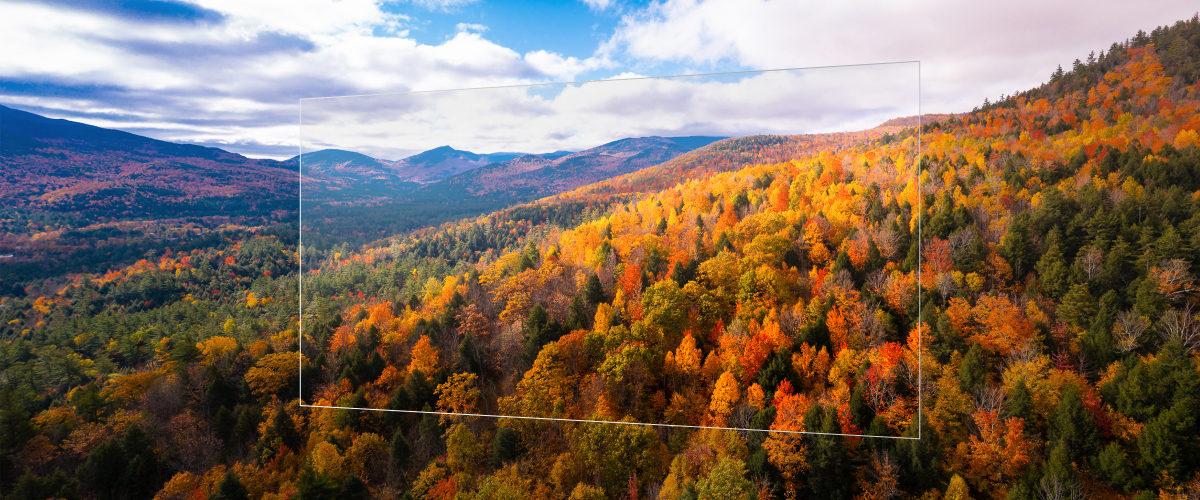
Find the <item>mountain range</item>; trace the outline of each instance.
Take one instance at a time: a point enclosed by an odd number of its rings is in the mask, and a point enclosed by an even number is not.
[[[654,137],[622,139],[582,151],[535,154],[508,152],[482,154],[442,146],[396,161],[372,158],[357,152],[329,149],[304,154],[285,161],[254,159],[216,148],[174,143],[0,106],[0,170],[6,174],[0,184],[0,207],[98,215],[122,218],[156,218],[170,216],[199,216],[295,210],[300,187],[295,176],[302,172],[305,201],[377,205],[398,202],[437,204],[467,196],[486,197],[500,204],[547,196],[665,162],[724,137]]]
[[[342,201],[383,196],[411,201],[430,201],[468,196],[485,196],[514,200],[524,200],[553,194],[669,161],[685,153],[726,138],[718,137],[691,136],[687,137],[650,137],[621,139],[579,152],[559,151],[544,154],[506,153],[479,154],[442,146],[396,161],[373,158],[359,153],[335,149],[321,150],[288,159],[284,163],[305,175],[305,201]]]
[[[252,159],[216,148],[178,144],[62,119],[53,119],[0,105],[0,169],[4,174],[0,184],[0,207],[98,214],[107,216],[152,218],[170,215],[216,215],[242,211],[265,213],[276,210],[295,210],[298,191],[294,169],[288,164],[271,160]]]

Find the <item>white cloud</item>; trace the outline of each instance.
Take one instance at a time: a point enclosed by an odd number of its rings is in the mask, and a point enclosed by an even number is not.
[[[447,11],[476,2],[478,0],[412,0],[412,4],[419,5],[430,10],[440,10]]]
[[[382,12],[372,0],[300,0],[268,3],[239,0],[201,0],[197,4],[225,15],[221,22],[164,24],[36,4],[0,2],[0,46],[24,48],[8,51],[0,61],[0,79],[59,87],[70,92],[0,90],[0,102],[20,105],[45,115],[147,133],[158,139],[236,144],[254,141],[273,144],[294,139],[297,98],[561,81],[606,64],[603,60],[568,58],[545,50],[524,55],[488,40],[479,33],[487,27],[468,25],[449,40],[430,46],[406,37],[407,17]],[[376,36],[381,30],[394,36]]]
[[[486,26],[481,24],[471,23],[458,23],[456,26],[456,30],[460,32],[469,31],[481,33],[487,30],[489,28]]]
[[[988,97],[1033,87],[1046,80],[1055,67],[1099,50],[1136,32],[1190,17],[1197,10],[1193,1],[1136,2],[1105,0],[1087,3],[1016,0],[999,4],[942,0],[903,2],[856,0],[839,2],[758,0],[665,0],[624,16],[616,33],[600,48],[609,57],[627,56],[636,60],[715,65],[728,64],[758,69],[909,60],[921,60],[927,112],[966,111]]]
[[[558,85],[401,94],[305,101],[303,133],[306,151],[328,148],[352,150],[387,159],[397,159],[442,145],[478,152],[514,151],[534,153],[585,149],[626,137],[707,135],[712,136],[737,136],[762,133],[787,134],[869,129],[892,117],[917,114],[917,64],[910,64],[675,78],[647,78]]]
[[[542,50],[525,53],[524,60],[538,71],[553,77],[558,81],[572,81],[579,75],[591,71],[616,67],[617,63],[606,57],[596,57],[581,59],[574,57],[564,57],[559,54]]]
[[[1038,85],[1055,68],[1141,30],[1191,17],[1194,4],[1174,1],[1130,3],[1114,0],[1077,4],[1015,0],[1001,7],[937,0],[904,3],[863,0],[841,2],[757,0],[662,0],[635,11],[614,1],[584,0],[595,10],[626,11],[618,27],[591,57],[567,57],[550,47],[519,52],[486,38],[487,26],[463,23],[451,38],[436,44],[419,43],[408,35],[419,21],[385,12],[378,0],[291,0],[287,1],[197,0],[193,3],[218,14],[199,22],[166,22],[40,4],[0,0],[0,46],[10,48],[0,60],[0,102],[15,104],[43,114],[147,133],[164,140],[278,144],[293,140],[298,98],[445,89],[605,78],[610,70],[620,77],[733,69],[759,69],[906,60],[922,61],[924,112],[966,111],[989,98]],[[431,10],[452,10],[470,2],[413,0]]]
[[[586,4],[593,10],[602,11],[607,10],[611,6],[615,5],[615,2],[612,0],[581,0]]]

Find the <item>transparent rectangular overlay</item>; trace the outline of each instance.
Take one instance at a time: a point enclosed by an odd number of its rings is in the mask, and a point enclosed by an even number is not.
[[[405,386],[414,355],[437,351],[440,371],[428,385],[451,388],[465,369],[457,350],[465,336],[460,316],[435,334],[427,327],[437,314],[423,313],[424,325],[403,319],[410,304],[422,311],[423,300],[448,281],[425,268],[401,274],[390,271],[414,240],[377,221],[418,220],[416,212],[464,210],[497,197],[538,191],[513,188],[503,176],[471,176],[487,169],[513,169],[518,162],[546,162],[519,153],[549,160],[630,138],[744,137],[756,135],[787,136],[867,131],[895,118],[912,117],[901,125],[920,127],[920,69],[918,61],[893,63],[609,80],[304,99],[300,104],[301,233],[301,404],[308,407],[423,413],[423,409],[397,406],[383,387]],[[522,384],[529,361],[516,373],[481,373],[458,388],[481,391],[471,411],[441,411],[434,400],[431,414],[511,418],[507,427],[538,420],[615,423],[671,427],[749,430],[744,413],[749,398],[747,381],[738,381],[738,398],[725,418],[711,417],[711,401],[692,402],[707,413],[703,420],[682,422],[660,411],[661,421],[582,414],[558,407],[536,408],[538,400],[566,390],[572,403],[607,395],[618,382],[597,374],[587,383],[571,378],[571,387],[538,387],[544,395],[532,394],[534,383]],[[522,318],[498,320],[495,296],[481,299],[478,294],[465,300],[486,300],[486,334],[475,340],[489,355],[521,354],[502,343],[522,340],[529,331]],[[367,387],[364,398],[322,398],[342,374],[324,374],[310,367],[323,353],[326,366],[375,366],[361,369],[374,376],[382,359],[390,382],[360,381],[355,387]],[[678,381],[657,380],[637,395],[639,405],[671,406]],[[480,274],[501,260],[504,253],[522,251],[523,243],[461,259]],[[344,214],[355,214],[341,225],[362,229],[355,243],[337,247],[340,238],[321,226]],[[677,335],[669,344],[649,345],[659,379],[665,354],[680,349]],[[375,325],[381,303],[390,306],[392,324],[362,328],[359,319]],[[364,294],[331,294],[331,283],[341,279]],[[622,352],[620,348],[600,351],[592,371]],[[537,186],[538,171],[525,172],[517,187]],[[687,398],[710,397],[714,383],[687,393]],[[916,422],[920,420],[922,383],[916,383]],[[442,200],[427,194],[457,181]],[[917,133],[908,171],[920,154],[920,137]],[[565,322],[561,308],[550,307],[550,320]],[[500,398],[525,397],[528,404],[503,404]],[[370,349],[361,360],[351,360],[354,347]],[[589,275],[595,268],[566,269],[567,273]],[[702,359],[719,344],[700,345]],[[479,220],[491,208],[461,217]],[[908,179],[897,179],[893,191],[900,193]],[[584,281],[567,296],[585,294]],[[365,240],[373,250],[365,258],[360,243]],[[332,326],[333,314],[345,317],[343,325]],[[434,238],[439,230],[424,230],[420,237]],[[754,151],[748,151],[745,166],[753,165]],[[413,290],[428,292],[412,303]],[[483,287],[485,295],[495,292],[495,283]],[[501,408],[522,408],[520,412],[504,412]]]

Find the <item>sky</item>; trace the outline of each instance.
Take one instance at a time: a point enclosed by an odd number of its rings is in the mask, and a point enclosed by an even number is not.
[[[947,0],[883,1],[674,0],[652,1],[593,0],[550,2],[463,0],[294,0],[275,2],[247,0],[59,0],[0,2],[0,104],[56,118],[64,118],[170,141],[218,147],[249,156],[282,159],[298,151],[300,100],[322,97],[704,73],[920,60],[920,110],[925,113],[965,112],[992,98],[1041,85],[1055,69],[1144,31],[1192,17],[1198,9],[1194,1],[1129,2],[1124,0],[965,2]],[[845,104],[841,126],[862,126],[863,110],[889,111],[848,97],[854,85],[842,85],[821,96]],[[628,113],[624,122],[613,122],[605,133],[637,132],[645,120]],[[387,147],[367,141],[359,145],[393,157],[418,146],[420,141]],[[552,103],[566,92],[512,97],[514,103],[536,97]],[[347,129],[351,134],[330,143],[349,144],[368,133]],[[830,124],[810,119],[796,126],[815,131]],[[388,141],[413,132],[392,127]],[[631,107],[613,100],[608,115]],[[553,107],[559,116],[568,102]]]
[[[571,84],[551,84],[308,99],[301,101],[301,138],[304,153],[328,148],[355,151],[380,159],[396,160],[441,146],[487,154],[496,152],[545,153],[557,151],[579,151],[629,137],[741,137],[745,135],[815,133],[870,129],[893,117],[919,115],[919,63],[901,63],[728,73],[680,77],[628,77]]]

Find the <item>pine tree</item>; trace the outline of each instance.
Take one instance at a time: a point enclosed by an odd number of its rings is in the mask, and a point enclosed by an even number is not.
[[[836,499],[850,499],[850,483],[847,479],[851,471],[840,436],[807,434],[808,448],[807,459],[809,470],[804,487],[811,498]],[[813,404],[805,418],[805,429],[823,433],[840,433],[836,410],[823,408],[821,404]]]
[[[354,474],[348,474],[336,496],[336,500],[358,500],[368,498],[371,496],[366,484],[360,477]]]
[[[1112,332],[1118,312],[1118,297],[1115,291],[1110,290],[1101,297],[1098,309],[1091,321],[1089,329],[1080,339],[1080,346],[1085,359],[1090,360],[1094,366],[1106,366],[1114,359],[1116,342],[1113,337]]]
[[[1143,278],[1138,284],[1136,288],[1134,303],[1134,310],[1140,315],[1151,320],[1152,323],[1158,320],[1169,305],[1163,294],[1159,292],[1158,287],[1154,280],[1150,278]]]
[[[1083,284],[1077,284],[1072,286],[1063,298],[1058,310],[1058,317],[1077,329],[1083,329],[1089,327],[1096,309],[1096,301],[1089,291],[1087,286]]]
[[[589,315],[585,307],[584,302],[579,295],[575,295],[570,303],[565,327],[567,331],[583,330],[588,328],[588,322]]]
[[[479,353],[473,335],[468,332],[459,343],[458,353],[459,355],[459,362],[463,372],[480,374]]]
[[[1045,246],[1046,248],[1036,266],[1038,277],[1044,292],[1049,298],[1060,298],[1067,290],[1069,270],[1062,253],[1061,246],[1061,233],[1056,225],[1047,236]]]
[[[1143,483],[1140,476],[1138,476],[1127,456],[1118,443],[1114,442],[1106,446],[1092,462],[1092,469],[1096,471],[1100,478],[1107,482],[1115,488],[1128,494],[1141,488]]]
[[[896,440],[896,460],[903,472],[900,477],[902,484],[911,491],[925,491],[942,483],[942,476],[940,436],[928,420],[927,412],[920,412],[919,420],[915,419],[903,435],[906,439]]]
[[[1161,412],[1158,416],[1147,422],[1138,441],[1143,477],[1148,482],[1155,480],[1164,471],[1172,477],[1190,477],[1196,466],[1197,457],[1200,448],[1197,444],[1197,435],[1200,431],[1197,421],[1195,409],[1198,403],[1192,396],[1179,397],[1169,409]]]
[[[1009,398],[1006,410],[1009,417],[1021,418],[1025,423],[1024,428],[1027,435],[1036,437],[1039,433],[1036,423],[1033,411],[1033,404],[1031,392],[1023,379],[1018,381]]]
[[[326,474],[322,472],[317,472],[310,467],[306,466],[298,477],[297,486],[298,493],[297,498],[303,500],[336,500],[339,489],[337,484]]]
[[[397,474],[408,465],[412,455],[412,450],[401,428],[394,433],[389,446],[389,463],[390,469],[393,474]]]
[[[585,296],[588,303],[595,305],[607,301],[604,291],[597,274],[593,273],[588,277],[585,289]]]
[[[1029,240],[1028,228],[1029,222],[1029,216],[1027,212],[1022,212],[1013,218],[1008,230],[1001,241],[1000,255],[1013,267],[1015,278],[1019,279],[1031,268],[1033,253]]]
[[[960,366],[959,377],[960,389],[967,394],[973,393],[986,383],[987,371],[982,350],[978,343],[972,343]]]
[[[209,500],[249,500],[248,496],[249,494],[247,489],[241,482],[233,470],[227,470],[218,488],[217,492],[209,496]]]
[[[518,457],[520,452],[519,447],[519,436],[515,431],[502,427],[498,429],[495,439],[493,441],[491,462],[493,467],[497,469],[501,468],[506,463]]]
[[[1090,456],[1096,453],[1099,440],[1098,430],[1093,416],[1083,405],[1079,387],[1071,383],[1064,390],[1059,404],[1056,408],[1052,419],[1049,438],[1053,441],[1061,441],[1067,447],[1070,462],[1081,462],[1084,457]]]
[[[849,407],[854,424],[861,430],[865,430],[875,417],[875,413],[871,406],[866,402],[863,389],[863,382],[856,385],[851,397]]]

